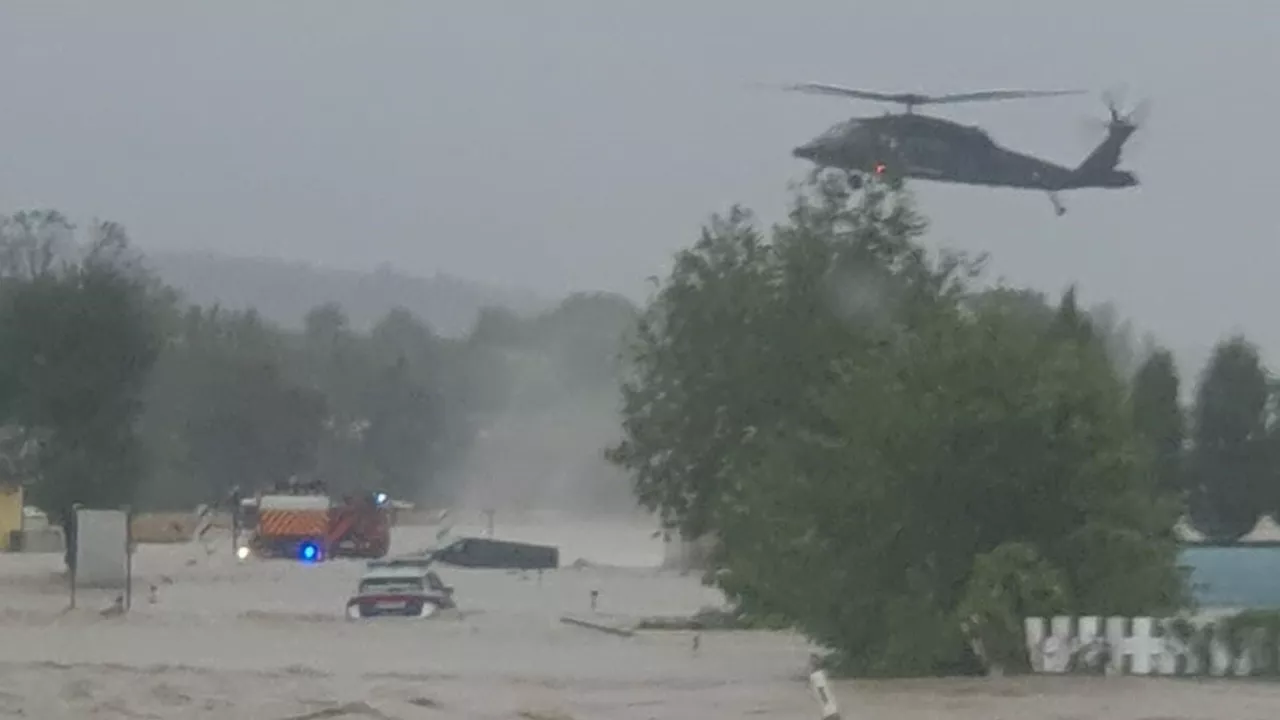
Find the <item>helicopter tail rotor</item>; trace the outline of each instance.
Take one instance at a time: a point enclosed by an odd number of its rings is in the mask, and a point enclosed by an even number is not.
[[[1146,126],[1150,112],[1151,104],[1149,99],[1143,99],[1136,104],[1126,113],[1119,112],[1117,108],[1111,108],[1113,123],[1119,123],[1131,126],[1136,129]]]
[[[1121,90],[1107,90],[1101,97],[1107,112],[1107,119],[1089,118],[1087,123],[1088,135],[1095,139],[1111,135],[1122,134],[1127,138],[1138,130],[1146,128],[1150,116],[1151,104],[1149,99],[1143,99],[1126,111],[1123,100],[1124,94]]]
[[[1107,127],[1112,130],[1123,128],[1134,130],[1144,126],[1149,115],[1150,109],[1150,99],[1144,99],[1135,104],[1127,113],[1121,109],[1125,106],[1124,99],[1126,92],[1122,89],[1112,89],[1103,93],[1102,99],[1108,111],[1109,116]]]

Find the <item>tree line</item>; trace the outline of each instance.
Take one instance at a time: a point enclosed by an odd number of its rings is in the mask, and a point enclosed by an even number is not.
[[[624,383],[623,440],[608,450],[610,459],[630,472],[637,499],[685,536],[717,539],[710,580],[727,592],[745,622],[792,625],[834,651],[830,662],[861,674],[936,674],[1025,661],[1021,618],[1031,615],[1075,614],[1136,616],[1172,612],[1190,601],[1179,558],[1178,522],[1186,515],[1211,538],[1232,539],[1248,531],[1260,514],[1276,509],[1274,448],[1280,446],[1271,388],[1253,347],[1238,337],[1222,344],[1202,377],[1193,408],[1183,410],[1173,356],[1164,348],[1136,348],[1112,314],[1081,309],[1073,288],[1054,301],[1037,292],[983,281],[984,258],[924,247],[925,222],[902,187],[878,182],[855,194],[839,174],[817,174],[801,188],[786,221],[764,230],[742,207],[712,219],[693,246],[680,253],[638,322]]]
[[[255,310],[192,305],[155,276],[117,223],[96,223],[81,233],[58,211],[27,211],[0,218],[0,454],[8,460],[7,480],[26,483],[28,501],[62,520],[72,505],[181,510],[223,499],[234,485],[250,491],[296,475],[322,480],[335,492],[383,490],[402,498],[446,502],[456,490],[462,465],[477,437],[515,407],[548,408],[613,391],[618,379],[616,349],[636,310],[625,298],[603,294],[572,295],[553,310],[529,318],[499,307],[484,310],[466,337],[442,337],[407,310],[393,309],[367,330],[353,328],[339,305],[326,303],[311,310],[301,328],[284,328],[264,320]],[[513,484],[536,482],[536,478],[510,478]]]
[[[879,182],[855,194],[838,175],[820,175],[799,191],[787,220],[765,230],[741,207],[712,220],[640,312],[616,295],[576,295],[537,317],[487,308],[464,338],[440,337],[411,313],[394,309],[368,330],[353,328],[338,305],[316,306],[299,329],[276,327],[253,311],[194,306],[150,273],[118,224],[97,222],[81,235],[56,211],[26,212],[0,218],[0,444],[9,477],[28,484],[30,502],[61,518],[72,504],[182,508],[298,474],[321,478],[337,491],[379,488],[403,496],[449,501],[449,478],[504,417],[621,394],[621,438],[604,455],[630,476],[634,498],[688,538],[710,534],[718,539],[712,579],[733,600],[744,621],[795,626],[834,650],[833,661],[861,673],[928,673],[972,669],[985,657],[1017,657],[1025,615],[1151,615],[1187,606],[1187,583],[1177,563],[1180,518],[1219,542],[1238,538],[1278,507],[1280,428],[1275,389],[1253,346],[1238,336],[1222,343],[1201,375],[1193,402],[1183,408],[1176,367],[1168,350],[1137,347],[1113,311],[1081,308],[1071,288],[1057,298],[983,280],[983,258],[924,247],[925,223],[902,188]]]

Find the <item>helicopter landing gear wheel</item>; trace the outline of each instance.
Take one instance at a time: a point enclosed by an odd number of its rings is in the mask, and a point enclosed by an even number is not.
[[[1054,209],[1056,215],[1060,217],[1065,214],[1067,210],[1059,198],[1058,194],[1055,192],[1049,192],[1048,195]]]
[[[860,190],[863,188],[865,182],[862,174],[855,172],[849,172],[847,175],[847,182],[850,188],[855,191]]]

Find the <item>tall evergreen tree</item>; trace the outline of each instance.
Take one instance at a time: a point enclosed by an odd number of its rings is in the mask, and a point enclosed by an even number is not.
[[[1211,539],[1222,542],[1237,540],[1252,530],[1268,505],[1267,426],[1269,403],[1268,379],[1255,346],[1242,336],[1234,336],[1218,344],[1200,379],[1193,416],[1193,444],[1189,466],[1191,487],[1190,506],[1192,521],[1197,529]]]
[[[1161,348],[1151,353],[1140,366],[1133,379],[1131,393],[1131,408],[1134,424],[1151,457],[1152,469],[1159,487],[1167,493],[1182,495],[1186,493],[1185,458],[1186,425],[1179,395],[1180,391],[1179,378],[1174,357],[1168,350]]]

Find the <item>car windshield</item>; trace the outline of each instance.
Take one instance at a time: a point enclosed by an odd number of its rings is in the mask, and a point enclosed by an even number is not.
[[[414,578],[403,578],[392,577],[388,578],[370,578],[362,580],[360,584],[360,592],[365,594],[380,593],[421,592],[423,588],[423,580]]]

